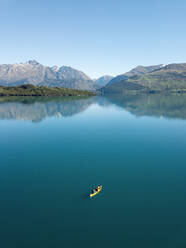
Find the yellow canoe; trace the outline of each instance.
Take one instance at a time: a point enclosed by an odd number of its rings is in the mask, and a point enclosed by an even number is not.
[[[98,190],[93,193],[90,193],[90,197],[92,197],[99,193],[101,191],[102,187],[103,186],[98,186],[96,189]]]

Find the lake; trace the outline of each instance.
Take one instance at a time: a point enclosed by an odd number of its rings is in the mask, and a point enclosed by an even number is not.
[[[112,247],[123,248],[186,248],[186,95],[179,95],[138,95],[80,98],[0,98],[0,195],[1,199],[0,208],[0,243],[2,248],[72,248]],[[99,184],[103,186],[102,191],[92,199],[88,197],[90,190]]]

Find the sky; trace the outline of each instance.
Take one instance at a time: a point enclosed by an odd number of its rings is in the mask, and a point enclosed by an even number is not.
[[[50,66],[56,65],[58,66],[67,65],[82,71],[92,78],[96,78],[105,74],[114,76],[126,72],[138,65],[143,65],[145,66],[158,64],[179,63],[186,62],[186,0],[96,0],[31,0],[27,1],[23,0],[0,0],[0,64],[25,62],[31,59],[35,59],[42,64]]]

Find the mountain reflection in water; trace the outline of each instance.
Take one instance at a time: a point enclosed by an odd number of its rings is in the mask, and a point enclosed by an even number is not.
[[[186,95],[182,94],[171,94],[167,95],[159,94],[146,94],[142,95],[119,95],[109,96],[109,98],[110,102],[120,107],[125,109],[127,111],[136,116],[148,116],[161,117],[175,119],[173,118],[182,119],[186,119]]]
[[[69,117],[82,112],[89,108],[93,104],[97,104],[102,107],[109,106],[117,106],[127,111],[136,116],[150,116],[170,118],[186,119],[186,95],[179,94],[175,95],[149,94],[150,95],[120,95],[89,97],[85,98],[73,97],[54,98],[26,97],[12,97],[0,98],[0,119],[10,119],[31,121],[35,122],[39,122],[43,120],[48,117]]]
[[[12,97],[4,99],[0,98],[0,119],[7,119],[26,120],[35,122],[39,122],[48,117],[69,117],[81,112],[88,108],[92,104],[93,100],[92,98],[65,97],[61,98],[42,98],[34,97],[36,98],[28,97],[17,97],[11,98]]]

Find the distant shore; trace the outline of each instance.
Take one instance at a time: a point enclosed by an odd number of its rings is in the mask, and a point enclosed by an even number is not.
[[[10,87],[0,86],[0,95],[1,97],[6,96],[30,96],[34,97],[41,96],[51,97],[60,96],[94,96],[95,94],[96,93],[84,90],[79,90],[66,88],[54,87],[36,86],[28,84],[26,85],[12,86]]]

